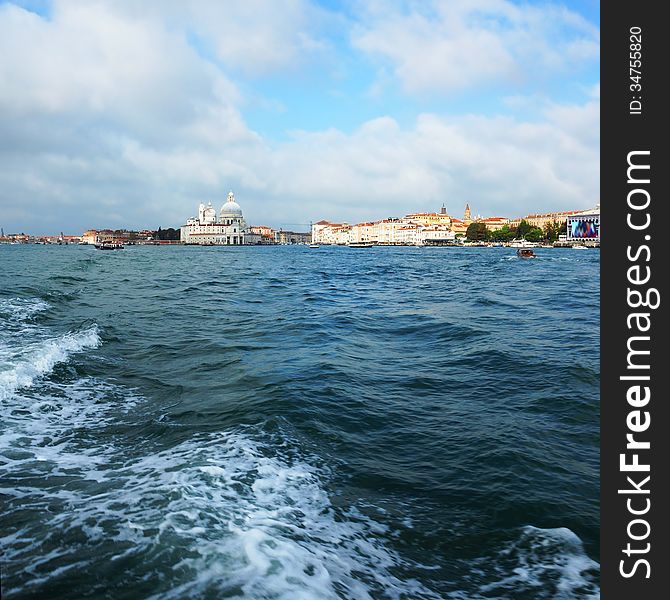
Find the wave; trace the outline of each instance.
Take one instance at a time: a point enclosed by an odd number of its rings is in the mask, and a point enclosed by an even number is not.
[[[39,299],[16,298],[0,299],[0,318],[7,321],[14,322],[24,322],[30,320],[37,314],[51,307],[48,303]]]
[[[256,440],[244,432],[220,435],[200,445],[189,442],[144,461],[132,470],[164,473],[169,481],[141,479],[158,489],[169,486],[174,497],[165,509],[153,515],[145,512],[132,519],[135,524],[150,517],[144,526],[157,527],[159,539],[175,536],[192,540],[190,546],[198,548],[196,555],[182,560],[179,564],[193,575],[189,580],[157,597],[181,597],[216,592],[225,595],[277,598],[332,598],[345,597],[370,598],[380,594],[390,597],[432,598],[437,596],[418,582],[398,579],[390,572],[403,561],[380,539],[385,527],[354,510],[344,513],[334,510],[324,486],[328,471],[307,461],[283,440]]]
[[[2,539],[7,564],[13,569],[5,590],[10,594],[37,593],[66,581],[72,570],[91,569],[92,563],[124,564],[123,581],[143,597],[162,598],[205,597],[259,597],[292,600],[296,598],[436,598],[440,597],[413,578],[402,579],[393,572],[409,565],[386,544],[387,527],[352,508],[344,510],[332,506],[326,487],[331,472],[314,457],[306,456],[292,438],[263,426],[248,426],[224,433],[204,435],[136,459],[120,458],[128,453],[108,445],[96,452],[79,452],[78,462],[66,469],[71,478],[76,469],[83,481],[63,487],[42,486],[11,491],[13,511],[48,504],[52,510],[42,513],[42,529],[61,532],[63,539],[77,539],[77,544],[62,543],[54,549],[47,538],[20,529]],[[70,440],[51,449],[67,460],[73,454]],[[26,573],[25,561],[35,555],[46,557]],[[111,582],[90,583],[88,593],[95,592]],[[64,472],[54,459],[52,473],[62,477]],[[21,468],[44,468],[23,460]],[[55,569],[66,563],[69,572]],[[91,552],[82,552],[82,542]]]
[[[57,363],[68,361],[69,356],[88,348],[95,348],[101,344],[97,324],[88,328],[78,332],[70,332],[55,338],[39,341],[28,341],[20,348],[3,348],[2,356],[5,369],[0,372],[0,400],[7,398],[20,388],[31,386],[35,379],[49,373]]]
[[[490,570],[487,579],[492,578],[493,582],[480,585],[476,597],[496,598],[532,597],[537,598],[550,598],[554,600],[570,600],[576,598],[595,600],[600,597],[599,582],[599,564],[585,553],[581,539],[572,531],[566,527],[545,529],[532,526],[525,526],[521,530],[517,538],[505,545],[493,559],[484,561]]]

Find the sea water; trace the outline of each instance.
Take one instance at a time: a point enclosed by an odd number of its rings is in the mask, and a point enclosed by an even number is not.
[[[377,598],[594,598],[599,596],[599,250],[538,249],[536,260],[517,259],[512,248],[328,247],[132,247],[105,253],[86,246],[0,245],[0,521],[3,598],[275,598],[280,599]]]

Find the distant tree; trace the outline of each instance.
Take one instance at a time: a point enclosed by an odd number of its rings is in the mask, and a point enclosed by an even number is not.
[[[491,233],[491,240],[496,241],[504,242],[512,240],[516,237],[516,228],[511,228],[507,225],[504,225],[503,227],[492,232]]]
[[[490,232],[484,223],[472,222],[468,227],[466,232],[466,236],[468,240],[473,241],[481,241],[486,240],[490,237]]]
[[[522,219],[520,223],[516,229],[516,235],[520,238],[524,238],[533,227],[533,226],[524,219]]]
[[[553,222],[547,223],[544,228],[544,236],[546,240],[552,242],[557,240],[561,232],[562,226],[558,222],[554,221]]]
[[[153,234],[154,239],[158,240],[167,241],[178,241],[180,238],[180,230],[178,229],[170,228],[163,230],[160,226]]]
[[[533,242],[541,242],[544,238],[544,234],[542,230],[538,227],[531,227],[531,229],[524,235],[524,239]]]

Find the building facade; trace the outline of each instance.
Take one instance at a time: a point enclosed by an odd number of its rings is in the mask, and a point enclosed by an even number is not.
[[[572,241],[591,242],[599,244],[601,235],[600,222],[600,208],[598,204],[596,208],[571,215],[567,219],[567,240]]]
[[[199,205],[198,216],[188,219],[185,225],[180,227],[180,241],[185,244],[196,245],[243,245],[252,240],[247,239],[248,229],[243,217],[242,209],[236,201],[232,190],[217,215],[216,210],[211,203]]]
[[[373,222],[363,222],[352,225],[320,221],[312,225],[312,243],[323,244],[343,245],[350,244],[369,243],[381,245],[436,245],[451,242],[455,239],[455,233],[452,229],[453,221],[446,212],[444,205],[439,213],[415,213],[409,214],[402,218],[390,218]]]
[[[311,243],[311,233],[307,232],[297,232],[282,230],[275,232],[275,243],[284,245],[291,244],[307,244]]]

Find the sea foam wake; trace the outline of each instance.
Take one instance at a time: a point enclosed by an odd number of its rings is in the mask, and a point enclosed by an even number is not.
[[[466,591],[443,591],[406,574],[428,568],[407,560],[391,547],[389,526],[352,507],[343,510],[332,503],[327,489],[333,474],[321,458],[311,454],[276,420],[215,433],[192,435],[165,448],[157,441],[122,436],[117,430],[141,423],[143,398],[137,391],[91,376],[79,376],[67,381],[49,380],[55,366],[101,344],[97,325],[53,337],[33,319],[49,307],[47,303],[15,300],[0,302],[0,317],[6,326],[0,338],[0,396],[4,416],[0,434],[0,474],[2,501],[3,594],[8,597],[47,593],[56,590],[104,594],[115,574],[126,595],[157,598],[238,597],[283,599],[388,598],[577,598],[598,598],[597,564],[585,555],[580,539],[568,529],[525,528],[496,555],[468,564],[474,574],[484,574],[485,584],[475,575]],[[102,577],[76,579],[89,572],[98,572]]]
[[[49,308],[48,304],[40,300],[9,299],[0,302],[0,317],[4,317],[5,330],[0,339],[0,400],[7,398],[19,388],[30,386],[36,378],[48,374],[57,363],[66,361],[71,354],[99,346],[101,342],[96,325],[77,332],[69,332],[56,337],[48,337],[48,332],[43,328],[36,326],[32,321],[35,315]]]
[[[104,432],[124,415],[142,402],[133,391],[89,376],[66,382],[48,380],[54,365],[101,343],[97,326],[55,337],[29,321],[48,304],[5,303],[2,309],[15,328],[3,341],[0,382],[5,419],[0,437],[0,477],[4,499],[2,544],[6,574],[2,592],[9,596],[40,592],[41,586],[57,584],[97,563],[127,564],[129,557],[143,572],[126,571],[123,579],[144,585],[142,595],[159,597],[240,596],[275,598],[438,598],[431,590],[411,579],[401,580],[392,573],[404,561],[382,541],[387,528],[354,510],[335,510],[324,487],[330,472],[313,457],[304,457],[297,443],[276,427],[255,426],[189,439],[170,448],[146,448],[143,457],[131,459],[122,439]],[[20,515],[33,510],[36,518],[24,526]],[[40,382],[39,395],[30,388]],[[55,532],[59,542],[43,532]]]
[[[504,545],[492,560],[481,561],[489,571],[487,576],[494,581],[479,586],[477,597],[494,598],[512,598],[516,597],[551,598],[555,600],[569,600],[575,598],[584,598],[594,600],[599,598],[599,564],[588,557],[584,550],[582,542],[576,534],[567,528],[544,529],[526,525],[519,533],[517,538]]]

